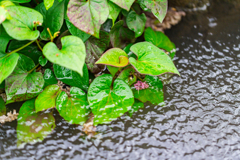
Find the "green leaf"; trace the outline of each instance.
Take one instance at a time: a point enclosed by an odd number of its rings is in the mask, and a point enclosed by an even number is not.
[[[41,66],[45,66],[46,65],[48,61],[47,58],[43,58],[43,56],[40,56],[39,59],[39,63]]]
[[[31,1],[32,0],[9,0],[9,1],[17,3],[27,3]]]
[[[132,107],[128,112],[130,116],[131,118],[133,114],[133,113],[138,111],[140,108],[144,108],[144,104],[141,102],[135,99],[135,101]]]
[[[56,100],[57,96],[61,93],[60,87],[57,85],[49,85],[51,86],[47,86],[42,93],[39,94],[35,101],[35,108],[36,112],[44,111],[45,110],[56,107]]]
[[[120,68],[116,67],[108,66],[107,67],[111,75],[113,76],[117,73]]]
[[[33,61],[29,58],[21,54],[16,67],[12,74],[5,80],[7,100],[6,104],[12,103],[15,102],[23,101],[36,97],[42,90],[44,84],[44,80],[42,75],[40,72],[36,72],[34,71],[30,73],[29,71],[32,70],[35,65]]]
[[[116,119],[121,116],[126,112],[131,109],[132,104],[134,103],[134,99],[133,94],[131,90],[127,84],[120,79],[116,79],[114,82],[113,89],[110,88],[112,81],[112,76],[108,74],[104,74],[96,78],[91,84],[88,91],[88,101],[89,103],[95,118],[94,119],[94,125],[103,124],[111,122],[111,121]]]
[[[127,28],[123,27],[124,22],[121,20],[122,21],[118,21],[114,26],[110,32],[110,37],[111,43],[113,47],[122,48],[123,48],[128,44],[134,41],[135,34],[134,33],[134,32]]]
[[[98,73],[104,69],[104,66],[102,65],[96,65],[95,62],[99,59],[102,54],[108,47],[110,42],[109,38],[109,34],[106,32],[101,31],[100,34],[100,39],[98,39],[94,37],[91,37],[85,42],[86,48],[87,57],[86,55],[86,61],[85,61],[87,65],[89,70],[93,73],[97,74]]]
[[[95,64],[103,64],[112,66],[117,67],[126,67],[124,66],[128,65],[128,56],[122,49],[116,48],[112,48],[105,52]]]
[[[167,12],[167,6],[168,8],[167,0],[138,0],[140,4],[141,7],[146,11],[145,5],[149,10],[150,8],[152,12],[157,19],[162,23],[163,20]]]
[[[6,7],[14,5],[12,6],[16,5],[15,4],[9,0],[1,0],[0,2],[0,6],[2,6],[6,8]]]
[[[5,20],[7,17],[7,12],[1,5],[0,7],[0,25],[4,20],[5,22]]]
[[[44,5],[47,11],[49,9],[53,6],[54,3],[54,0],[44,0]]]
[[[135,87],[132,87],[133,93],[134,93],[134,97],[144,103],[148,101],[155,105],[157,105],[163,102],[164,102],[164,95],[162,82],[160,81],[158,77],[154,76],[152,76],[146,75],[144,82],[146,82],[149,86],[149,88],[141,90],[136,90]]]
[[[64,92],[61,92],[59,96],[57,98],[56,105],[57,103],[56,107],[59,112],[60,115],[67,121],[72,124],[78,124],[82,125],[86,122],[91,111],[88,104],[87,100],[87,96],[85,92],[80,89],[76,87],[72,87],[70,91],[70,93],[71,97],[67,97],[69,96]]]
[[[135,11],[131,11],[127,16],[126,21],[127,25],[129,28],[130,29],[135,32],[135,38],[136,38],[142,35],[143,31],[144,31],[147,18],[146,17],[144,13],[143,13],[140,15],[138,15]]]
[[[36,40],[39,36],[39,32],[38,30],[34,30],[34,21],[37,22],[41,23],[43,22],[43,18],[41,14],[35,10],[27,7],[19,6],[11,6],[7,7],[7,8],[9,15],[10,13],[11,19],[7,20],[5,20],[2,24],[8,34],[15,39],[20,40]]]
[[[36,113],[34,104],[35,100],[36,99],[31,99],[33,100],[26,101],[22,106],[20,109],[18,117],[17,134],[17,140],[18,138],[17,146],[19,147],[25,144],[26,143],[33,143],[40,142],[45,138],[54,130],[55,126],[55,120],[52,114],[50,113],[45,113],[39,112],[41,113]]]
[[[32,43],[33,44],[31,44],[24,48],[19,51],[18,52],[18,53],[23,54],[27,56],[33,60],[35,64],[38,64],[39,62],[39,57],[42,56],[42,52],[38,49],[38,46]],[[8,47],[8,52],[11,52],[21,47],[30,42],[31,41],[23,41],[11,40],[11,41]]]
[[[138,59],[137,60],[131,57],[130,56],[129,61],[138,72],[142,74],[155,75],[160,75],[166,73],[172,73],[180,75],[179,74],[179,73],[172,61],[170,57],[163,51],[151,43],[147,42],[140,42],[138,43],[133,45],[130,49],[133,53],[137,55]]]
[[[2,116],[6,114],[6,110],[5,103],[2,97],[0,95],[0,116]]]
[[[16,66],[18,62],[19,57],[18,53],[8,54],[4,54],[0,52],[0,84],[12,73]]]
[[[114,24],[121,10],[121,8],[117,5],[113,3],[109,0],[108,1],[109,15],[109,17],[107,18],[112,19],[113,24]]]
[[[36,8],[43,16],[44,21],[43,25],[44,29],[41,33],[40,38],[44,40],[49,40],[51,39],[48,30],[47,32],[47,28],[49,28],[52,35],[60,30],[63,24],[64,18],[64,1],[60,3],[56,0],[55,0],[53,6],[48,10],[47,11],[43,3],[39,4]]]
[[[133,83],[135,83],[137,79],[138,78],[134,75],[135,71],[133,68],[128,68],[124,69],[119,75],[118,78],[122,79],[125,83],[126,82],[130,87]]]
[[[107,20],[109,14],[108,3],[107,5],[107,0],[92,0],[84,1],[74,0],[70,0],[68,4],[68,7],[67,14],[70,21],[72,23],[78,28],[83,31],[98,38],[99,38],[99,33],[101,25],[102,24]]]
[[[5,89],[5,81],[3,81],[0,85],[0,90],[3,89]]]
[[[175,46],[165,34],[159,31],[155,31],[150,27],[148,27],[145,31],[144,36],[145,40],[152,43],[153,44],[158,47],[165,50],[170,53],[170,57],[173,58],[175,54],[176,48]]]
[[[82,69],[84,65],[86,55],[85,46],[81,39],[75,36],[66,36],[62,38],[61,39],[62,44],[62,48],[60,51],[58,48],[53,42],[50,42],[45,45],[43,49],[43,53],[46,58],[53,63],[60,65],[69,69],[73,70],[77,72],[81,75],[83,75],[83,71]]]
[[[0,25],[0,52],[4,52],[5,54],[7,46],[9,42],[9,41],[13,38],[9,36],[6,32],[2,25]]]
[[[46,69],[44,73],[44,77],[43,75],[44,81],[44,87],[49,86],[47,85],[57,84],[58,82],[55,76],[54,75],[54,74],[51,69]]]
[[[111,1],[119,6],[124,9],[128,11],[129,11],[132,5],[135,0],[109,0]]]
[[[90,38],[92,36],[82,31],[73,25],[70,21],[66,19],[66,23],[67,27],[68,28],[70,33],[73,35],[78,37],[82,39],[83,41],[84,42]]]
[[[83,71],[83,76],[80,76],[79,73],[73,71],[61,66],[55,64],[53,65],[54,71],[55,76],[56,74],[57,79],[71,86],[74,86],[82,89],[86,91],[88,90],[89,82],[89,76],[88,69],[86,65],[87,64],[84,64]]]

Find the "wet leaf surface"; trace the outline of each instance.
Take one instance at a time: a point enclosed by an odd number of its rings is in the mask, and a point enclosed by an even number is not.
[[[126,21],[127,25],[129,28],[130,29],[135,32],[135,38],[136,38],[142,35],[145,28],[146,21],[147,19],[144,13],[143,13],[140,15],[138,15],[135,11],[131,11],[127,16]]]
[[[67,14],[70,21],[72,23],[78,28],[83,31],[98,38],[99,38],[99,33],[101,25],[107,20],[109,14],[108,3],[107,5],[107,0],[92,0],[84,1],[74,0],[70,0],[68,4],[68,7]]]
[[[119,75],[118,78],[122,79],[125,83],[126,82],[130,87],[133,83],[135,83],[137,79],[138,78],[134,75],[135,71],[133,68],[128,68],[124,69]]]
[[[22,101],[30,99],[36,97],[42,90],[44,84],[44,80],[42,75],[40,72],[36,72],[34,71],[30,73],[27,71],[30,71],[35,65],[33,61],[29,58],[21,54],[16,67],[12,74],[5,80],[6,86],[7,104],[10,103]]]
[[[18,53],[8,54],[9,55],[5,54],[4,54],[0,52],[0,84],[12,73],[15,68],[18,62],[19,56],[19,54]]]
[[[157,105],[163,102],[164,102],[164,95],[162,82],[160,81],[158,77],[154,76],[152,76],[146,75],[144,82],[146,82],[149,86],[148,88],[141,90],[136,90],[135,86],[134,88],[133,86],[132,88],[134,95],[135,98],[144,103],[148,101],[155,105]]]
[[[56,105],[57,103],[56,107],[59,112],[60,115],[67,121],[72,124],[78,124],[82,125],[86,122],[91,111],[88,104],[87,99],[87,94],[82,90],[76,87],[72,87],[70,91],[70,93],[71,97],[68,96],[67,93],[63,92],[61,92],[59,96],[57,98]]]
[[[39,63],[41,66],[45,66],[46,65],[48,61],[47,58],[43,58],[41,55],[39,58]]]
[[[159,31],[155,31],[151,28],[150,27],[145,30],[144,37],[146,41],[150,42],[156,46],[169,52],[170,53],[170,57],[173,58],[176,52],[174,50],[176,49],[175,44],[171,42],[169,38],[163,33]]]
[[[41,24],[43,21],[43,17],[40,13],[33,9],[21,6],[8,6],[7,8],[9,15],[10,13],[11,19],[9,20],[5,20],[2,24],[8,34],[15,39],[20,40],[34,40],[38,38],[39,36],[39,31],[37,30],[33,30],[34,28],[34,20],[35,22],[39,21]]]
[[[126,67],[124,66],[128,65],[128,56],[122,49],[116,48],[112,48],[105,52],[95,64],[103,64],[112,66],[117,67]]]
[[[49,86],[47,85],[57,84],[58,82],[55,76],[54,75],[54,74],[51,69],[46,69],[43,76],[44,80],[44,87]]]
[[[120,79],[116,79],[113,86],[113,89],[110,88],[112,80],[112,76],[109,74],[104,74],[104,75],[97,77],[91,84],[88,91],[88,101],[92,110],[92,112],[95,116],[94,121],[94,125],[109,123],[113,120],[114,120],[121,116],[126,112],[131,109],[132,104],[134,103],[134,99],[133,94],[131,90],[127,84]]]
[[[147,42],[140,42],[138,43],[133,45],[130,49],[133,53],[137,55],[138,59],[137,60],[131,57],[130,56],[129,61],[138,72],[142,74],[155,75],[159,75],[165,73],[172,73],[180,75],[179,74],[179,73],[172,61],[170,57],[162,50],[157,47],[151,43]]]
[[[0,97],[0,116],[2,116],[6,114],[6,110],[5,103],[1,96]]]
[[[101,56],[108,47],[110,42],[109,37],[109,33],[102,31],[100,33],[100,39],[98,39],[94,37],[91,37],[85,42],[86,48],[87,57],[86,55],[86,61],[85,61],[89,70],[93,73],[95,74],[98,73],[104,69],[104,66],[102,65],[96,65],[95,63]]]
[[[58,80],[62,81],[62,82],[71,86],[77,87],[82,89],[86,91],[88,90],[89,82],[89,76],[88,69],[86,65],[87,64],[84,64],[83,71],[83,76],[76,72],[61,66],[55,64],[53,65],[54,71],[54,73]]]
[[[52,114],[50,113],[45,113],[39,112],[41,113],[36,113],[34,104],[35,100],[36,99],[31,99],[33,100],[26,101],[22,106],[20,109],[18,117],[17,134],[18,141],[17,143],[18,147],[22,147],[24,144],[28,143],[32,143],[41,142],[49,134],[54,130],[55,126],[55,120]]]
[[[60,87],[57,85],[49,85],[51,86],[47,86],[42,93],[39,94],[35,101],[35,108],[36,112],[42,111],[52,108],[56,107],[56,100],[57,96],[61,93]]]
[[[131,118],[133,114],[133,113],[137,112],[140,108],[144,108],[144,104],[138,100],[136,98],[135,101],[132,107],[128,112]]]
[[[58,48],[53,42],[50,42],[45,45],[43,49],[43,53],[46,58],[53,63],[60,65],[69,69],[73,70],[77,72],[81,75],[83,74],[83,69],[82,71],[85,61],[86,54],[85,47],[85,46],[81,39],[75,36],[66,36],[62,38],[61,39],[62,44],[62,48],[60,51]]]
[[[109,0],[111,1],[119,6],[124,9],[128,11],[130,10],[130,8],[135,0]]]
[[[118,21],[114,26],[110,32],[110,37],[111,43],[113,47],[122,48],[123,48],[128,44],[134,41],[135,34],[134,33],[134,32],[129,29],[124,27],[123,24],[124,24],[122,20],[120,21]]]

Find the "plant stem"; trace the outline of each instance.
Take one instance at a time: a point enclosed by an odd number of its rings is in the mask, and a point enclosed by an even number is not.
[[[34,42],[35,41],[32,41],[23,46],[17,49],[12,51],[13,52],[6,53],[9,54],[16,53],[17,52],[28,46]]]
[[[38,63],[34,68],[27,72],[29,73],[29,74],[37,68],[40,64]]]
[[[113,85],[115,80],[121,72],[123,70],[119,69],[115,74],[113,77],[112,82],[110,87],[111,91],[113,89]]]
[[[36,40],[35,41],[41,51],[43,51],[43,50],[38,41],[38,39]]]

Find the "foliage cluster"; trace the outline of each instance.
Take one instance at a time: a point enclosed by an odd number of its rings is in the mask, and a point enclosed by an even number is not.
[[[18,138],[25,142],[41,140],[55,128],[55,120],[50,109],[55,107],[61,116],[71,124],[84,124],[87,120],[90,113],[94,114],[94,125],[109,123],[127,112],[131,115],[140,108],[148,101],[155,105],[163,101],[162,83],[157,76],[166,73],[179,74],[172,61],[175,54],[175,46],[162,32],[156,32],[150,28],[145,29],[146,17],[144,12],[151,11],[162,22],[167,10],[167,0],[60,0],[44,0],[40,2],[36,0],[9,0],[0,2],[0,89],[4,90],[7,96],[6,104],[15,102],[26,101],[22,106],[19,112],[18,123]],[[89,79],[93,79],[94,75],[102,72],[106,65],[110,74],[105,73],[99,76],[89,83]],[[58,85],[58,80],[71,87],[68,92]],[[0,97],[1,106],[0,112],[6,111],[3,102]],[[29,121],[33,122],[29,127]],[[136,84],[140,85],[137,89]]]

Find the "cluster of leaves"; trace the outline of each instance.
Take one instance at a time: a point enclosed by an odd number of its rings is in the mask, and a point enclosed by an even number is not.
[[[60,0],[44,0],[40,3],[36,0],[12,0],[0,1],[0,89],[4,90],[7,96],[7,104],[15,102],[26,101],[20,109],[18,121],[18,138],[25,143],[41,140],[55,128],[55,121],[50,109],[55,107],[61,116],[71,124],[84,124],[87,120],[90,113],[94,114],[94,125],[109,123],[127,112],[131,115],[140,108],[148,101],[156,105],[163,101],[162,83],[157,76],[166,73],[179,74],[172,61],[175,54],[175,46],[162,32],[156,32],[150,28],[145,29],[146,17],[143,11],[151,11],[161,22],[165,16],[167,9],[167,0]],[[94,79],[89,85],[90,77],[97,73],[102,72],[106,65],[111,74],[103,74]],[[68,93],[58,85],[58,81],[62,81],[65,85],[72,86]],[[147,87],[141,90],[133,86],[138,81],[142,81]],[[0,113],[5,111],[3,100],[0,99]]]

